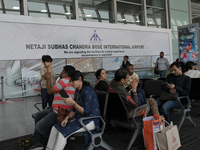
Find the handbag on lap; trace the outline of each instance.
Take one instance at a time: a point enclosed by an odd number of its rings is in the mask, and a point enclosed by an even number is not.
[[[59,106],[58,110],[57,119],[57,123],[62,122],[65,118],[67,115],[67,113],[68,115],[70,111],[67,110]]]
[[[165,91],[162,91],[159,99],[162,101],[175,100],[177,100],[178,96],[179,98],[179,93],[178,92],[174,93],[170,93]],[[185,74],[182,81],[182,82],[180,86],[181,88],[183,83],[183,82],[185,78]]]

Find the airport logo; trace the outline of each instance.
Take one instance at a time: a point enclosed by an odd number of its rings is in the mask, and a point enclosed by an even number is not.
[[[104,40],[100,39],[101,38],[97,35],[96,30],[94,30],[94,33],[90,39],[90,43],[97,43],[102,44],[100,43]]]

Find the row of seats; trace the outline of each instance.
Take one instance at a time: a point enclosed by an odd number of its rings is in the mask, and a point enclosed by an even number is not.
[[[200,79],[196,78],[192,78],[191,80],[192,80],[191,88],[191,92],[189,96],[186,96],[178,97],[177,100],[179,102],[180,106],[180,111],[182,116],[181,117],[180,121],[178,125],[178,127],[179,131],[185,119],[189,119],[194,125],[195,127],[196,125],[196,124],[192,119],[190,113],[191,101],[190,99],[196,98],[196,95],[200,100],[200,93],[196,94],[197,92],[197,79],[200,87]],[[154,97],[155,99],[160,96],[162,91],[161,88],[162,85],[165,80],[165,78],[164,78],[156,80],[150,79],[148,79],[142,80],[143,84],[143,89],[145,92],[147,98],[150,97]],[[193,89],[193,88],[195,88],[194,92]]]
[[[142,116],[138,117],[135,117],[136,111],[140,109],[141,109],[145,110],[146,114],[148,112],[150,108],[149,104],[146,104],[139,107],[135,108],[133,113],[132,118],[128,118],[128,112],[120,95],[116,93],[111,93],[96,91],[97,96],[99,100],[101,114],[103,118],[105,121],[113,126],[117,126],[122,127],[129,129],[134,129],[134,132],[128,145],[126,149],[127,150],[129,150],[140,132],[142,131]]]

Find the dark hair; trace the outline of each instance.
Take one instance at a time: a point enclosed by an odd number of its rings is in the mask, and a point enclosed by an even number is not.
[[[133,66],[133,64],[128,64],[127,63],[126,68],[130,66]]]
[[[87,86],[91,87],[89,82],[85,81],[84,82],[84,77],[82,73],[78,70],[74,71],[70,76],[72,81],[78,80],[80,76],[82,78],[83,86]]]
[[[191,61],[188,61],[186,64],[186,70],[185,71],[191,70],[193,65],[194,66],[197,64]]]
[[[164,52],[163,51],[159,52],[162,53],[164,56]]]
[[[51,56],[47,55],[43,55],[42,58],[42,60],[45,64],[46,60],[48,62],[53,62],[53,58],[52,60]]]
[[[129,70],[126,68],[122,68],[118,69],[115,73],[115,75],[114,80],[118,82],[123,78],[124,80],[126,78],[129,73]]]
[[[74,67],[70,65],[67,65],[63,67],[63,68],[66,74],[67,72],[68,76],[68,77],[72,75],[71,74],[75,72],[75,68]]]
[[[185,71],[185,63],[183,62],[175,62],[171,64],[170,67],[176,66],[177,68],[181,67],[182,71],[183,74]]]
[[[130,58],[126,55],[123,57],[126,57],[128,59]]]
[[[102,68],[102,69],[97,70],[95,73],[96,78],[99,79],[99,76],[102,76],[100,75],[102,70],[106,70]]]

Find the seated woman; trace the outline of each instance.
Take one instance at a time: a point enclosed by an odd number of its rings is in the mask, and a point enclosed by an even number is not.
[[[85,117],[100,116],[99,103],[97,97],[97,96],[92,88],[90,87],[88,82],[84,81],[84,79],[83,75],[80,71],[76,71],[69,77],[71,77],[70,82],[72,86],[76,89],[75,94],[75,99],[73,100],[70,95],[69,98],[62,98],[65,103],[73,106],[73,109],[66,117],[62,122],[57,124],[53,126],[51,132],[48,142],[46,150],[63,150],[66,144],[67,140],[68,137],[73,134],[76,133],[85,131],[85,129],[80,125],[79,120],[80,118]],[[89,120],[84,121],[84,124],[87,126],[89,130],[94,130],[95,128],[97,132],[100,128],[100,124],[99,119],[91,119]],[[89,143],[89,136],[87,132],[85,132],[86,142],[87,143]]]
[[[107,79],[107,75],[104,69],[103,68],[96,71],[95,75],[97,79],[96,85],[95,85],[94,89],[99,91],[103,91],[107,92],[108,90],[109,85],[107,83],[105,80]]]

